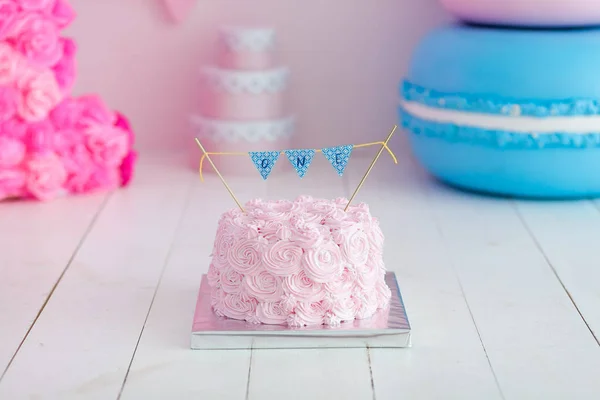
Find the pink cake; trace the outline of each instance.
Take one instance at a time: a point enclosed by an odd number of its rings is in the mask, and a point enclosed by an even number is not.
[[[203,115],[207,117],[234,120],[258,120],[279,118],[284,113],[283,104],[283,98],[287,83],[289,73],[287,68],[279,68],[261,71],[226,70],[212,67],[208,67],[203,70],[202,79],[203,85],[202,89],[203,95],[202,103]]]
[[[224,69],[235,70],[261,70],[270,69],[275,66],[274,58],[275,42],[276,35],[274,29],[270,28],[228,27],[222,27],[219,32],[218,65]]]
[[[600,24],[600,1],[589,0],[456,0],[440,0],[444,7],[459,18],[469,22],[478,23],[537,27],[570,27]]]
[[[368,318],[389,304],[391,293],[384,280],[386,270],[383,260],[384,237],[377,219],[371,216],[368,206],[363,203],[351,206],[348,211],[343,212],[348,200],[343,198],[332,200],[314,199],[308,196],[302,196],[293,201],[271,201],[253,200],[244,205],[245,213],[238,209],[233,209],[223,214],[219,221],[208,275],[213,310],[218,315],[257,324],[285,324],[291,327],[322,325],[338,326],[342,322]]]

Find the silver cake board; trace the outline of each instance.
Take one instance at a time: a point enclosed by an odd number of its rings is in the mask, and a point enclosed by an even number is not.
[[[202,277],[191,334],[191,348],[195,350],[276,349],[311,348],[399,348],[410,347],[410,339],[411,329],[394,272],[387,272],[385,279],[393,294],[389,306],[376,312],[371,318],[342,323],[339,327],[324,326],[293,328],[283,325],[259,325],[218,316],[213,312],[210,302],[210,289],[206,275]]]

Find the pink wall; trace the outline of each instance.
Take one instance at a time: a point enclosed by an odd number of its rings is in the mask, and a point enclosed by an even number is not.
[[[77,40],[79,47],[78,57],[79,75],[75,93],[98,92],[115,108],[122,110],[129,116],[137,131],[141,148],[181,149],[189,143],[188,114],[196,109],[196,87],[198,66],[211,62],[216,27],[220,24],[268,24],[278,29],[281,46],[281,57],[292,70],[293,85],[289,95],[289,107],[300,120],[295,142],[297,146],[315,147],[382,138],[396,121],[397,86],[406,68],[411,49],[422,35],[448,17],[434,0],[199,0],[189,19],[180,25],[170,23],[160,0],[70,0],[79,17],[66,33]]]

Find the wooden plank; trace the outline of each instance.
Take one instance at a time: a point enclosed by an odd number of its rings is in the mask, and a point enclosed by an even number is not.
[[[550,267],[523,225],[510,200],[486,197],[452,190],[429,181],[427,189],[429,205],[434,213],[447,250],[458,276],[492,366],[506,399],[557,398],[596,399],[600,390],[600,349]]]
[[[405,155],[400,154],[399,164],[395,165],[388,157],[380,158],[357,197],[357,202],[364,202],[368,204],[373,215],[379,218],[385,237],[385,266],[396,273],[412,328],[412,349],[370,349],[376,398],[380,400],[401,398],[420,399],[452,398],[461,399],[500,399],[501,395],[487,359],[455,271],[449,261],[438,231],[422,193],[422,183],[414,173]],[[354,159],[349,172],[351,190],[358,183],[370,160]]]
[[[101,399],[114,398],[118,395],[158,282],[194,176],[191,172],[164,160],[142,160],[135,183],[128,189],[114,194],[104,209],[21,349],[0,385],[0,398],[45,397],[66,399],[71,398]]]
[[[218,220],[224,211],[237,207],[215,175],[206,175],[205,183],[195,182],[182,225],[179,231],[147,321],[122,393],[122,399],[156,398],[241,399],[246,396],[250,351],[195,351],[190,349],[190,338],[192,321],[202,274],[207,272]],[[242,203],[254,197],[262,197],[265,187],[257,173],[256,178],[227,178],[228,182]]]
[[[530,232],[541,249],[587,324],[590,332],[595,336],[597,343],[600,339],[600,258],[591,253],[598,248],[598,241],[600,237],[600,213],[593,203],[587,201],[565,202],[537,202],[519,201],[517,205],[518,210]]]
[[[355,398],[365,399],[373,397],[366,349],[297,349],[293,350],[253,350],[251,366],[248,399],[273,399],[277,398],[296,399],[329,399],[333,398],[348,399]],[[287,171],[274,174],[269,178],[267,199],[287,199],[292,200],[301,195],[310,195],[314,197],[325,198],[348,197],[348,192],[344,184],[344,179],[339,177],[333,168],[322,155],[317,153],[304,179],[300,179],[292,169],[287,158],[280,161],[287,164]]]
[[[27,202],[0,203],[0,283],[0,377],[2,375],[47,300],[84,236],[107,198],[106,194],[88,196],[61,198],[49,203]]]

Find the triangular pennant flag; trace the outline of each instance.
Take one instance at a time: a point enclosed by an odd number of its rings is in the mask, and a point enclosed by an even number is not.
[[[248,152],[255,166],[265,181],[266,181],[279,157],[280,153],[279,151],[265,151],[261,152]]]
[[[353,150],[353,145],[343,145],[334,147],[324,148],[321,149],[324,155],[327,159],[332,165],[337,172],[339,176],[343,176],[345,170],[352,152]]]
[[[291,150],[286,150],[285,153],[288,159],[296,171],[299,177],[302,178],[304,177],[313,159],[315,154],[315,150],[311,149],[295,149]]]

